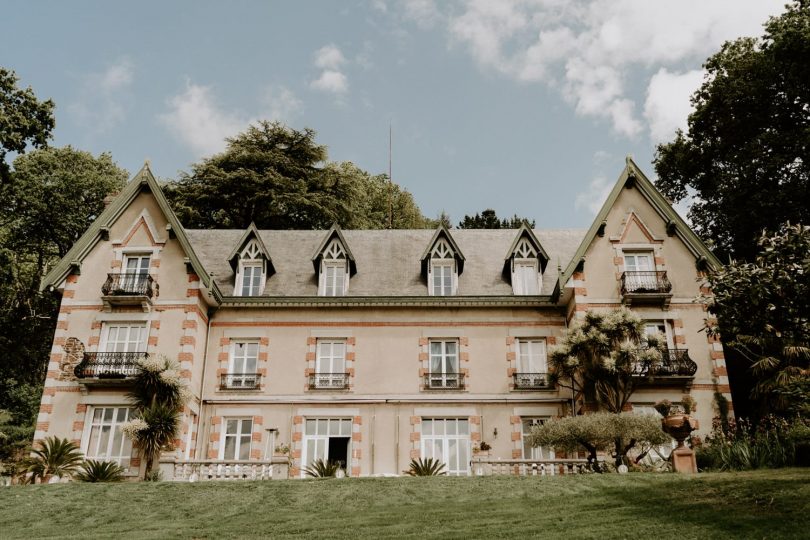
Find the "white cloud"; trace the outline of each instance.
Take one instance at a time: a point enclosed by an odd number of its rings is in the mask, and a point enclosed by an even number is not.
[[[118,125],[126,119],[127,110],[131,101],[130,89],[134,80],[134,69],[130,60],[126,58],[121,58],[101,72],[93,73],[87,75],[82,85],[81,96],[77,101],[68,105],[67,110],[82,127],[97,133],[103,133]]]
[[[347,63],[346,59],[338,47],[332,44],[323,47],[314,53],[314,65],[321,70],[319,77],[311,82],[310,85],[314,89],[338,95],[345,94],[349,88],[348,80],[345,74],[341,71],[343,65]]]
[[[452,42],[466,48],[481,67],[525,82],[541,82],[558,89],[579,115],[608,120],[617,133],[633,138],[644,130],[643,118],[656,123],[651,132],[655,138],[685,112],[680,98],[667,110],[666,103],[655,99],[664,92],[660,87],[654,90],[651,116],[641,116],[628,89],[627,79],[641,72],[648,80],[663,67],[677,68],[685,62],[699,63],[719,49],[724,41],[746,35],[757,36],[763,34],[762,25],[769,16],[782,12],[784,0],[683,0],[664,2],[641,0],[463,0],[446,8],[447,28]],[[684,85],[694,80],[683,75],[677,82]]]
[[[285,87],[280,85],[271,85],[266,88],[262,98],[262,102],[266,116],[273,120],[288,121],[298,115],[303,109],[303,103],[292,91]]]
[[[225,149],[225,138],[235,135],[246,128],[251,120],[234,113],[221,110],[214,98],[210,87],[194,84],[188,81],[185,91],[167,100],[170,111],[159,116],[159,120],[163,123],[176,139],[191,149],[197,157],[212,155]]]
[[[674,73],[662,67],[650,80],[647,90],[647,96],[644,109],[644,115],[648,122],[651,140],[655,143],[665,142],[671,140],[676,130],[681,129],[686,130],[688,116],[693,109],[689,97],[700,87],[705,73],[701,70],[695,70],[682,73]]]
[[[575,199],[575,206],[578,210],[584,208],[594,215],[598,213],[608,196],[613,186],[604,175],[598,175],[591,181],[585,191],[578,194]]]
[[[440,21],[442,16],[434,0],[405,0],[402,5],[405,18],[415,22],[420,28],[430,28]]]

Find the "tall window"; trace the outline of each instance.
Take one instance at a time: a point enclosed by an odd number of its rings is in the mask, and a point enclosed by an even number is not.
[[[653,265],[653,256],[651,252],[634,252],[632,253],[624,253],[624,265],[625,271],[631,272],[642,271],[652,271],[655,269]]]
[[[429,386],[432,388],[459,388],[461,385],[461,376],[459,372],[459,366],[458,343],[456,340],[433,340],[429,342],[430,352],[430,361]]]
[[[303,451],[304,461],[302,471],[302,476],[305,474],[303,470],[317,460],[340,463],[347,473],[352,472],[349,466],[352,429],[352,418],[307,418],[305,421],[303,441]]]
[[[346,294],[349,280],[347,258],[346,252],[341,243],[335,237],[327,246],[323,253],[323,258],[321,264],[320,281],[319,288],[321,296],[342,296]]]
[[[119,285],[126,290],[137,290],[144,284],[149,274],[150,262],[151,258],[150,255],[136,255],[135,254],[125,256],[124,266],[125,270]]]
[[[445,471],[452,476],[465,476],[470,474],[470,449],[469,423],[468,419],[454,418],[423,418],[421,426],[421,451],[423,459],[433,458],[445,464]]]
[[[104,324],[103,340],[101,348],[102,352],[119,353],[133,353],[146,351],[147,333],[145,323],[118,323],[114,324]]]
[[[251,418],[225,418],[224,442],[220,452],[220,459],[227,460],[249,460],[250,456],[253,422]]]
[[[522,439],[523,455],[523,459],[541,460],[550,459],[554,459],[555,455],[553,449],[547,449],[543,447],[533,447],[530,443],[530,436],[533,427],[541,425],[545,422],[545,418],[521,417],[522,432],[521,435]]]
[[[448,243],[443,238],[435,244],[430,256],[429,276],[428,277],[430,294],[436,296],[445,296],[454,295],[456,291],[457,276],[456,273],[456,263],[453,252]]]
[[[241,263],[241,277],[240,286],[238,291],[240,296],[259,296],[261,293],[261,283],[263,275],[263,268],[261,263]]]
[[[624,253],[625,285],[628,292],[654,290],[658,289],[658,283],[655,271],[654,261],[652,252],[635,252],[631,253]]]
[[[121,427],[134,414],[134,409],[126,407],[96,407],[92,409],[92,414],[85,452],[86,457],[98,460],[115,462],[125,469],[129,469],[132,450],[132,441],[123,434]]]
[[[513,270],[512,281],[514,294],[521,295],[534,295],[539,294],[539,278],[538,269],[537,252],[528,240],[524,237],[518,243],[513,254]]]
[[[226,386],[234,388],[253,388],[257,386],[257,364],[259,344],[255,341],[233,342],[231,350],[231,358]]]
[[[666,347],[669,349],[674,349],[675,347],[671,329],[668,321],[645,321],[644,326],[645,334],[651,336],[660,335],[665,341]]]
[[[314,384],[315,388],[345,388],[347,383],[345,360],[346,344],[346,340],[319,339],[317,342],[316,363],[315,367]]]
[[[517,341],[518,345],[518,364],[517,368],[519,373],[547,373],[546,343],[544,339],[521,339]]]

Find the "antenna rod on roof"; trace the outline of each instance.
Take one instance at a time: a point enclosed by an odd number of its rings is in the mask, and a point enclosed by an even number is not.
[[[389,229],[393,229],[393,190],[392,167],[392,125],[389,119],[389,186]]]

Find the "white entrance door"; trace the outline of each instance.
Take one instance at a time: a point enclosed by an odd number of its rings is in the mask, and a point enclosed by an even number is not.
[[[352,418],[307,418],[305,421],[303,443],[303,452],[304,460],[301,471],[301,477],[306,476],[305,469],[317,460],[330,461],[341,461],[348,475],[351,469],[350,465],[352,426]]]

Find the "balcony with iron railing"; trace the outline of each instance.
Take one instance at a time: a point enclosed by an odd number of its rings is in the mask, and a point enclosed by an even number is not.
[[[222,374],[220,380],[220,390],[256,390],[260,388],[262,378],[261,374],[255,373],[230,373],[226,374]]]
[[[688,350],[684,349],[665,349],[661,351],[662,355],[662,361],[656,364],[645,362],[637,364],[634,368],[634,375],[649,382],[655,383],[678,382],[689,382],[693,379],[697,369],[697,364],[688,355]]]
[[[101,288],[102,298],[106,307],[114,305],[141,305],[147,312],[153,298],[158,292],[158,285],[150,274],[143,273],[110,273]]]
[[[672,285],[667,276],[666,271],[625,271],[621,277],[621,293],[625,303],[656,303],[660,302],[667,303],[672,296]]]
[[[513,373],[513,386],[515,390],[550,390],[554,388],[549,381],[548,373]]]
[[[349,388],[349,373],[317,373],[309,375],[309,388],[312,390],[345,390]]]
[[[465,373],[429,373],[424,376],[423,384],[425,389],[432,390],[465,390]]]
[[[147,352],[85,352],[82,360],[74,369],[74,373],[80,382],[88,384],[101,382],[108,383],[124,381],[133,377],[137,371],[137,362],[141,359],[148,357]]]

